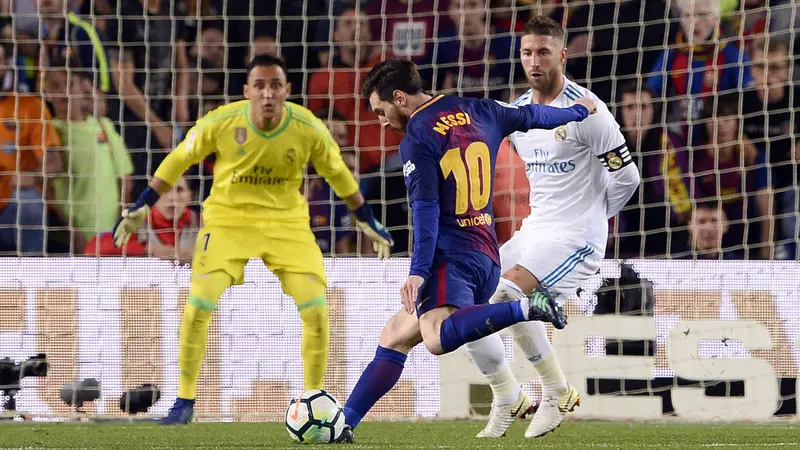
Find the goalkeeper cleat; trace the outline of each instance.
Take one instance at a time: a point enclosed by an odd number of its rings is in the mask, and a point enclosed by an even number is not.
[[[156,421],[161,425],[185,425],[192,421],[194,413],[194,400],[190,400],[178,398],[175,403],[166,416]]]
[[[340,436],[333,443],[343,443],[348,444],[355,443],[354,438],[354,434],[353,429],[349,426],[345,426]]]
[[[544,288],[540,286],[529,297],[529,302],[528,321],[539,321],[552,323],[555,328],[559,330],[565,328],[567,321],[562,308],[557,303],[552,295]]]
[[[559,427],[567,413],[574,411],[575,408],[580,405],[580,397],[578,391],[570,384],[566,393],[557,397],[548,397],[543,399],[525,433],[525,438],[534,438],[543,436]]]
[[[533,404],[530,398],[524,391],[520,390],[520,394],[515,402],[503,405],[493,401],[491,409],[489,421],[483,430],[475,436],[479,438],[497,438],[504,437],[508,429],[516,420],[524,418],[533,411]]]

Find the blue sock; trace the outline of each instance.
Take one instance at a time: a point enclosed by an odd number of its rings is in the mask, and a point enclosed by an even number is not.
[[[353,428],[357,427],[361,420],[380,398],[390,391],[399,379],[403,370],[407,355],[395,350],[378,346],[374,359],[365,369],[343,408],[346,424]]]
[[[440,330],[440,344],[445,353],[451,352],[465,344],[479,339],[510,326],[525,320],[520,301],[470,306],[456,311],[442,322]]]

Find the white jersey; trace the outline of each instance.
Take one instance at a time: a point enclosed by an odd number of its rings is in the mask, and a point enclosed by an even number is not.
[[[608,228],[606,189],[610,176],[608,172],[617,170],[630,163],[631,158],[616,120],[605,104],[591,92],[564,77],[564,88],[550,105],[557,107],[571,107],[579,97],[594,99],[598,111],[581,122],[573,122],[553,130],[536,129],[525,132],[515,132],[509,137],[525,165],[530,187],[530,216],[523,221],[523,228],[550,236],[566,235],[572,237],[578,236],[601,253],[605,251]],[[515,101],[515,105],[531,103],[532,94],[530,90]]]

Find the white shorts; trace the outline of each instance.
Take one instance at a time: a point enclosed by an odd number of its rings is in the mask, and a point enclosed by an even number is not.
[[[504,273],[515,265],[519,265],[531,272],[550,293],[557,296],[558,303],[562,304],[592,276],[597,273],[604,258],[603,252],[579,237],[555,236],[539,233],[518,231],[500,249],[501,270]]]

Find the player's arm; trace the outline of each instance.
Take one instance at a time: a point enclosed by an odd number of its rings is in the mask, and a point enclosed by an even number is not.
[[[576,121],[582,121],[595,111],[594,101],[580,98],[578,103],[568,108],[562,108],[545,105],[531,104],[517,106],[498,101],[485,100],[485,104],[492,108],[496,121],[503,130],[503,135],[507,136],[516,131],[524,132],[533,129],[552,129]]]
[[[132,207],[122,211],[121,217],[113,229],[114,244],[119,248],[127,243],[133,233],[142,226],[149,214],[150,210],[160,197],[171,189],[190,166],[199,163],[216,148],[216,142],[214,130],[212,125],[201,119],[196,126],[191,129],[185,140],[174,149],[159,166],[153,178]]]
[[[436,160],[434,150],[408,133],[400,144],[400,152],[404,167],[404,174],[408,195],[408,200],[412,210],[412,217],[414,241],[409,275],[427,278],[432,269],[434,254],[437,243],[440,213],[439,196],[439,164]]]
[[[623,136],[615,119],[606,106],[601,104],[598,108],[598,112],[578,126],[576,139],[592,151],[610,175],[606,188],[607,218],[615,217],[633,195],[640,183],[639,171],[632,159]]]
[[[315,121],[313,130],[315,138],[312,143],[311,154],[311,161],[316,170],[329,184],[337,195],[344,200],[348,208],[355,216],[358,226],[373,243],[374,249],[380,259],[387,258],[394,243],[389,232],[375,217],[371,208],[366,202],[353,175],[342,159],[340,150],[330,133],[321,121]]]

